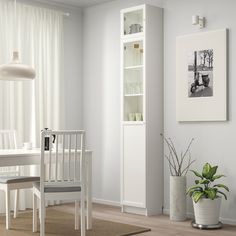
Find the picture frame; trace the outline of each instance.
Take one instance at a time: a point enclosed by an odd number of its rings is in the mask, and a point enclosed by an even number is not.
[[[227,121],[227,35],[228,29],[221,29],[219,30],[211,31],[176,37],[176,118],[178,122],[185,121]]]

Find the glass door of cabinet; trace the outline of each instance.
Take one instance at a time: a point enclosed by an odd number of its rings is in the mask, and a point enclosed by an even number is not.
[[[144,93],[143,86],[143,59],[144,55],[143,44],[143,40],[139,40],[141,41],[136,41],[124,43],[123,48],[123,63],[124,69],[123,73],[123,77],[124,105],[123,103],[124,109],[124,118],[123,116],[124,121],[143,121],[143,91]]]
[[[143,32],[144,30],[144,10],[142,7],[141,9],[137,9],[132,11],[126,12],[123,13],[123,36],[129,36],[139,34]]]

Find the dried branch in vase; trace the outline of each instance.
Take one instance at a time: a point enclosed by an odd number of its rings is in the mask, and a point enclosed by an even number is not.
[[[184,153],[182,150],[180,155],[179,155],[171,138],[167,138],[162,134],[161,134],[169,150],[169,155],[165,155],[166,160],[167,159],[169,166],[170,174],[173,176],[184,176],[188,173],[190,166],[197,160],[192,160],[191,154],[190,152],[190,148],[194,140],[194,138],[192,138],[187,147]]]

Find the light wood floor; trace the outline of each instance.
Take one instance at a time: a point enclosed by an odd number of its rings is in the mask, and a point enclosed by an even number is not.
[[[160,216],[148,217],[136,215],[131,214],[121,213],[120,208],[116,207],[102,205],[94,204],[93,209],[93,217],[106,220],[123,223],[130,224],[151,228],[151,231],[146,233],[140,234],[140,236],[200,236],[236,236],[236,226],[224,225],[223,229],[219,230],[212,230],[210,231],[194,229],[190,226],[190,221],[180,222],[171,222],[167,216]],[[74,209],[73,205],[69,204],[69,205],[56,206],[56,209],[61,211],[74,213]]]

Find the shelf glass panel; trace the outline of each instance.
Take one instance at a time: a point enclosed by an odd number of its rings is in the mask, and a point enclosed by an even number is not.
[[[143,122],[143,102],[144,98],[143,83],[143,72],[144,74],[143,65],[143,53],[144,55],[143,46],[143,40],[138,40],[140,41],[135,41],[124,43],[124,63],[123,82],[124,100],[123,109],[124,116],[122,120],[132,122]]]
[[[124,73],[124,94],[128,95],[129,94],[143,94],[143,70],[136,69],[134,70],[125,70]]]
[[[143,64],[143,56],[144,52],[143,47],[143,41],[136,41],[134,42],[125,43],[124,46],[124,68],[130,68],[134,69],[141,68],[141,67]]]
[[[143,96],[125,96],[124,99],[124,118],[123,116],[124,121],[133,121],[131,122],[139,121],[137,122],[143,121]]]

